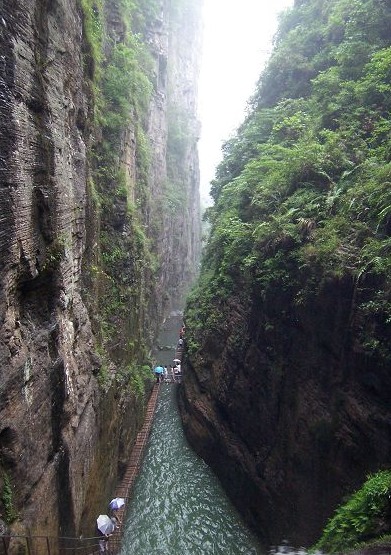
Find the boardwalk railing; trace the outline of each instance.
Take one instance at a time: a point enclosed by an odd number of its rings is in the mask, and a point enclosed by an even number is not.
[[[99,541],[101,537],[80,538],[37,536],[14,536],[0,536],[0,554],[5,555],[91,555],[99,553]],[[112,555],[119,553],[121,546],[121,538],[111,538],[107,545],[108,549],[106,553]]]
[[[127,502],[130,496],[134,481],[137,476],[141,466],[146,446],[151,430],[159,392],[160,384],[155,384],[149,400],[143,425],[137,436],[124,477],[118,487],[117,486],[115,497],[120,497],[125,499],[125,505],[122,512],[126,512]]]
[[[0,555],[99,555],[99,541],[103,537],[77,538],[68,538],[41,536],[0,536]],[[136,438],[127,469],[123,478],[116,490],[115,497],[121,497],[125,499],[125,505],[118,513],[121,523],[119,527],[106,543],[106,555],[116,555],[120,552],[122,540],[123,523],[134,482],[139,472],[152,426],[160,385],[155,384],[148,402],[145,419],[142,427]]]
[[[115,555],[119,552],[123,533],[123,527],[134,482],[139,473],[152,427],[160,386],[160,384],[155,384],[149,400],[143,425],[137,436],[130,458],[128,465],[121,483],[117,487],[115,497],[119,497],[125,499],[125,505],[117,512],[120,522],[119,527],[110,538],[108,544],[111,544],[112,538],[119,546],[118,550],[109,552]],[[109,548],[113,549],[112,544]]]
[[[38,536],[0,536],[0,555],[99,555],[99,541],[102,537],[79,538]],[[106,543],[106,555],[117,555],[121,549],[123,529],[123,523],[125,519],[128,505],[134,483],[140,469],[148,440],[151,430],[159,392],[160,384],[155,384],[148,402],[144,423],[136,439],[124,477],[116,490],[115,497],[125,498],[125,506],[118,511],[120,522],[119,527]],[[175,358],[182,361],[183,346],[176,346]]]

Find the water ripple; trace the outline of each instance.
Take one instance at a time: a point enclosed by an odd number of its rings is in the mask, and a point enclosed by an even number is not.
[[[136,483],[125,526],[124,541],[120,555],[265,555],[256,539],[244,525],[227,498],[220,484],[209,468],[190,448],[185,440],[175,402],[173,385],[166,385],[161,388],[154,424],[142,470]]]

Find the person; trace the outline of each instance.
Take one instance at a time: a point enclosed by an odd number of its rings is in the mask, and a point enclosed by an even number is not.
[[[160,383],[162,374],[163,374],[164,370],[162,366],[161,365],[157,365],[159,366],[156,366],[154,371],[155,373],[156,379],[156,383]]]
[[[112,516],[110,518],[115,528],[115,529],[119,529],[120,527],[121,522],[117,515],[116,514],[112,514]]]
[[[181,347],[183,346],[183,339],[181,338],[179,338],[178,342],[178,346]]]
[[[108,552],[107,543],[109,539],[110,535],[111,534],[103,534],[103,533],[99,531],[100,538],[99,541],[99,552],[102,553],[106,553]]]
[[[164,366],[164,381],[167,382],[168,380],[168,371],[167,366]]]
[[[174,372],[175,376],[174,381],[180,381],[181,372],[180,367],[181,366],[176,365],[174,369]]]

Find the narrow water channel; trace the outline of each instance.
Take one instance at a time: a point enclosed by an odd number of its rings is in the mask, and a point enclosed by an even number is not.
[[[162,384],[152,430],[141,471],[135,483],[126,518],[121,555],[266,555],[267,551],[261,547],[257,539],[247,528],[227,497],[218,480],[204,461],[195,454],[188,444],[184,435],[176,400],[177,384]],[[171,315],[164,324],[159,337],[159,347],[155,353],[157,363],[168,366],[172,364],[183,316],[178,312]],[[270,548],[267,555],[307,555],[304,549],[297,550],[286,545]]]
[[[209,468],[192,450],[187,443],[183,433],[176,403],[176,386],[171,384],[162,384],[153,427],[142,470],[136,482],[126,521],[123,546],[121,555],[209,555],[264,554],[257,540],[246,528],[224,493],[220,484]]]

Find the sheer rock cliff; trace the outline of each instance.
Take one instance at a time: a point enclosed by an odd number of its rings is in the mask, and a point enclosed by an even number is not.
[[[355,492],[362,493],[369,475],[389,468],[391,455],[391,282],[391,208],[389,131],[391,99],[390,3],[368,0],[352,3],[341,0],[297,0],[280,18],[272,52],[249,101],[247,115],[235,134],[223,144],[223,157],[210,188],[214,204],[207,211],[210,233],[201,263],[200,277],[188,298],[185,315],[187,349],[181,398],[182,416],[190,442],[214,470],[247,521],[269,547],[285,540],[297,546],[314,544],[324,532],[341,540],[334,550],[355,547],[390,533],[388,486],[383,487],[384,497],[376,508],[378,520],[372,518],[372,489],[364,509],[342,505]],[[327,521],[340,505],[338,526]],[[332,543],[321,543],[322,549],[334,549]]]
[[[279,290],[267,295],[245,286],[224,305],[219,307],[224,323],[206,335],[199,352],[188,357],[185,369],[181,399],[181,411],[187,435],[192,445],[218,475],[226,490],[249,524],[268,545],[287,540],[295,545],[310,545],[318,539],[325,523],[344,496],[360,487],[368,474],[388,465],[391,455],[390,385],[388,360],[364,353],[356,339],[356,332],[363,324],[355,306],[365,299],[371,284],[364,281],[358,289],[354,279],[325,281],[317,296],[303,306],[294,306],[292,298]],[[365,326],[376,326],[376,318],[368,319]]]
[[[167,71],[167,65],[192,64],[197,55],[199,23],[187,27],[187,43],[175,34],[169,2],[161,1],[155,15],[147,23],[143,44],[153,62],[156,79],[144,123],[152,157],[146,171],[147,187],[142,200],[138,196],[140,138],[136,137],[135,114],[118,134],[113,158],[126,179],[121,195],[116,180],[95,192],[101,168],[96,153],[106,133],[94,115],[97,99],[92,88],[94,61],[86,35],[87,16],[96,17],[101,4],[74,0],[6,0],[1,4],[0,23],[1,63],[0,90],[0,314],[0,489],[9,491],[8,506],[1,505],[2,513],[13,510],[13,532],[46,535],[93,535],[96,515],[104,512],[123,470],[144,414],[150,381],[144,383],[146,395],[138,395],[136,365],[150,364],[150,351],[160,322],[171,305],[187,288],[199,255],[199,212],[196,137],[186,143],[186,154],[179,166],[184,178],[179,182],[181,203],[175,209],[175,222],[166,204],[168,101],[188,111],[188,120],[195,122],[197,63],[186,75],[189,92],[168,84],[180,82],[180,73]],[[112,1],[100,15],[109,39],[105,46],[122,43],[126,34],[119,2]],[[107,316],[107,290],[115,281],[107,272],[120,243],[124,253],[121,265],[113,271],[128,288],[117,288],[111,300],[114,315]],[[144,237],[129,224],[137,218],[154,248],[155,266],[141,266],[138,244]],[[124,387],[125,368],[131,368],[134,386]],[[117,329],[116,343],[107,331],[108,324]],[[114,199],[108,210],[102,202],[104,195]],[[161,217],[164,225],[152,227],[153,221]],[[178,43],[181,47],[180,60],[176,61]],[[193,3],[196,14],[201,7]]]

